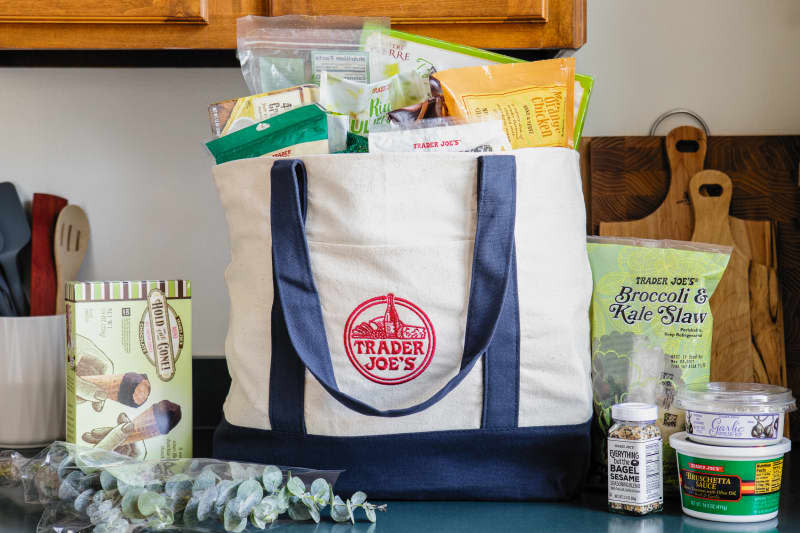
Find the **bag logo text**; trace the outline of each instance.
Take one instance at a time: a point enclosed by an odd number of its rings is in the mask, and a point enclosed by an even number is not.
[[[434,328],[428,316],[411,301],[389,294],[369,299],[362,303],[352,312],[345,325],[344,338],[345,350],[352,364],[367,379],[385,385],[394,385],[407,382],[416,378],[428,367],[434,355],[436,342]]]

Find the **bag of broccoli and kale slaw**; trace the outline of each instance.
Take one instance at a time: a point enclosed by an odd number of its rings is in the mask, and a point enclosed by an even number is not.
[[[677,476],[674,453],[668,443],[668,436],[684,428],[684,412],[673,406],[674,392],[682,385],[709,381],[711,343],[713,324],[709,301],[723,275],[732,251],[730,247],[691,242],[605,237],[589,237],[587,247],[594,283],[591,311],[592,339],[592,364],[594,408],[592,484],[606,485],[606,436],[611,423],[611,406],[616,403],[634,401],[658,404],[659,411],[658,424],[663,435],[664,488],[677,490]]]

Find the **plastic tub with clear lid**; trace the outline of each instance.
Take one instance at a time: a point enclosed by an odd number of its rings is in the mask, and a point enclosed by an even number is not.
[[[795,399],[789,389],[774,385],[751,383],[710,382],[692,384],[678,390],[675,402],[676,406],[686,410],[686,430],[688,438],[696,442],[719,446],[760,446],[780,444],[784,431],[785,413],[796,409]]]

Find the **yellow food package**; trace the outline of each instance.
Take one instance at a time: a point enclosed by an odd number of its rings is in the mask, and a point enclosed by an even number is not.
[[[574,57],[532,62],[488,65],[445,70],[432,75],[440,83],[448,115],[464,118],[479,119],[490,117],[502,118],[505,131],[513,148],[553,146],[574,148]]]

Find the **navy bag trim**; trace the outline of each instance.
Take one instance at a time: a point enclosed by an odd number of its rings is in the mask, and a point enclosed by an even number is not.
[[[464,350],[459,373],[430,398],[416,405],[400,409],[381,410],[339,391],[333,372],[318,294],[314,283],[305,231],[307,177],[304,166],[300,160],[278,160],[273,165],[271,173],[271,221],[274,288],[272,354],[270,389],[270,419],[273,429],[303,433],[303,367],[307,368],[330,394],[347,407],[364,415],[388,417],[404,416],[422,411],[439,401],[464,379],[482,354],[486,353],[483,427],[491,428],[515,427],[517,423],[519,396],[519,326],[514,245],[514,230],[516,199],[516,164],[513,156],[494,155],[478,157],[478,211]]]
[[[214,453],[220,459],[335,470],[346,469],[336,482],[336,492],[346,495],[361,489],[374,499],[511,500],[562,500],[575,496],[580,489],[587,471],[590,454],[589,422],[575,425],[518,428],[497,430],[479,429],[355,437],[331,437],[261,430],[234,426],[223,420],[214,434]]]

